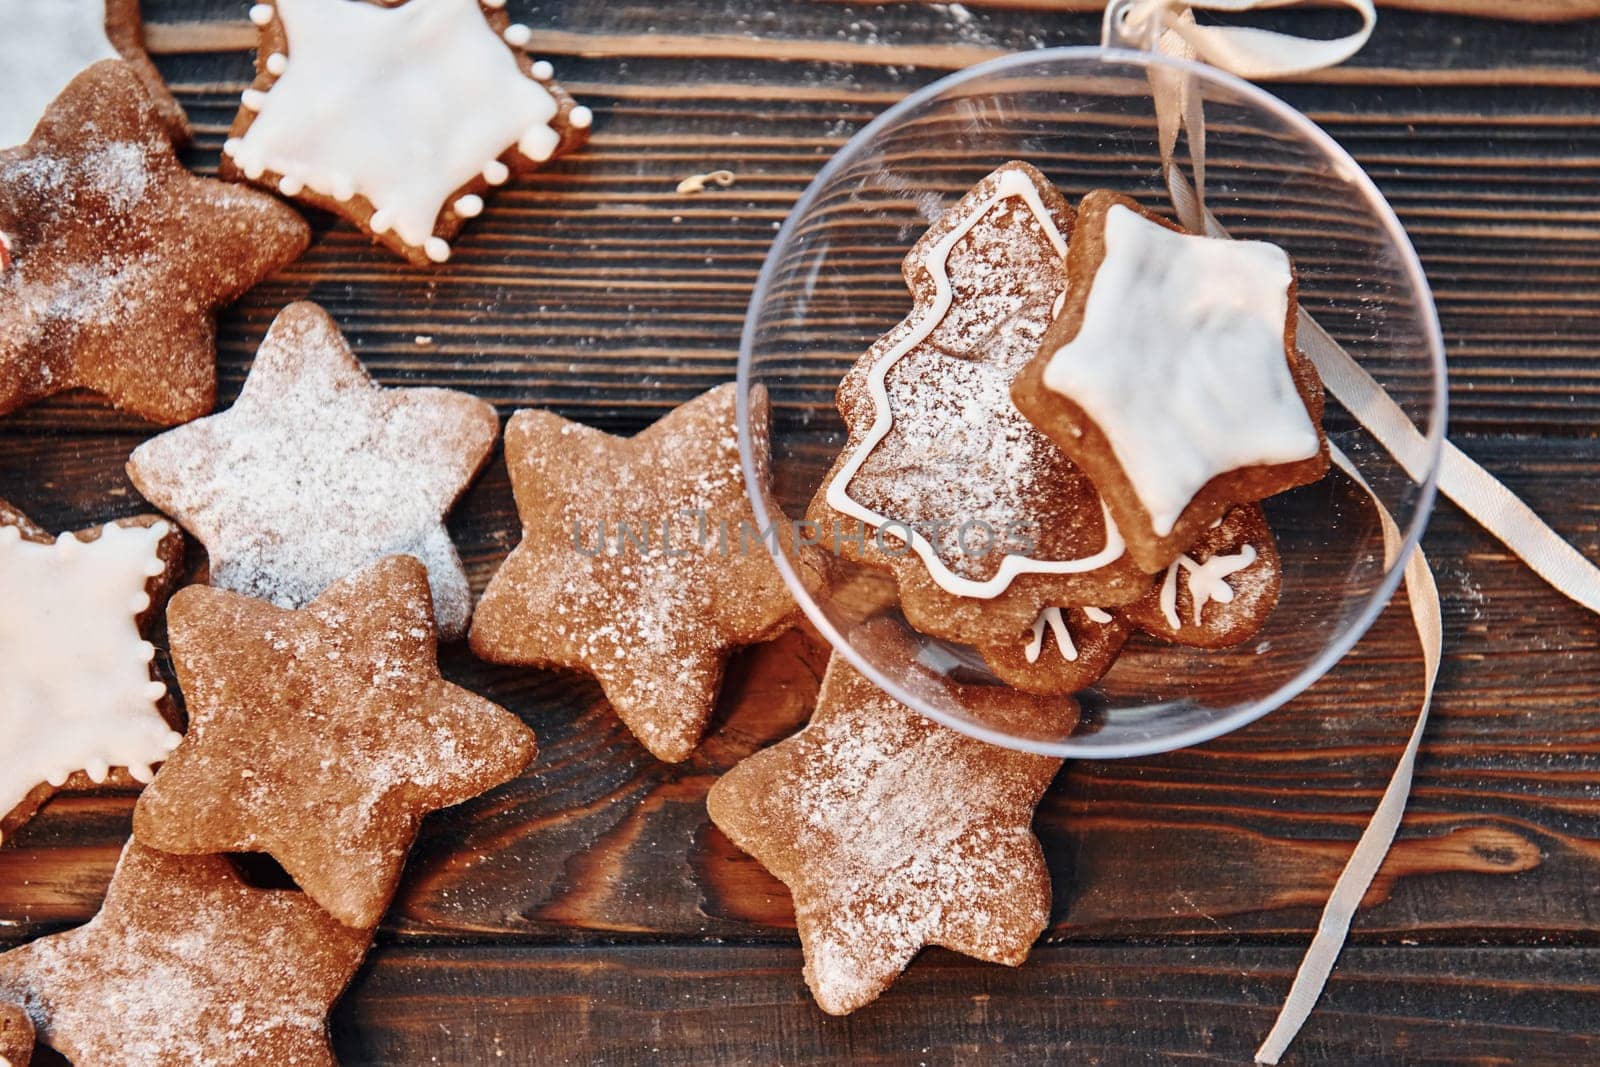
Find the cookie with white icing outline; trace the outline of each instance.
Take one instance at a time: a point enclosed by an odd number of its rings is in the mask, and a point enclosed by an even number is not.
[[[1015,408],[1009,391],[1014,374],[1037,352],[1063,293],[1062,265],[1073,223],[1072,209],[1041,173],[1025,163],[1011,162],[987,176],[931,227],[905,258],[902,271],[916,308],[857,362],[838,387],[837,405],[850,431],[844,450],[819,489],[808,512],[824,543],[840,555],[894,573],[907,619],[925,633],[978,646],[1008,642],[1054,604],[1123,604],[1143,594],[1150,582],[1127,557],[1091,480]]]
[[[256,72],[225,144],[221,174],[253,182],[345,218],[386,247],[420,266],[449,260],[451,240],[468,220],[483,212],[485,193],[584,144],[594,116],[555,83],[549,62],[533,60],[524,50],[533,36],[528,27],[511,23],[500,0],[270,0],[249,9],[259,31]]]
[[[1091,606],[1077,607],[1052,607],[1044,609],[1029,628],[1008,643],[985,646],[980,651],[987,666],[998,677],[1021,691],[1044,695],[1077,693],[1100,679],[1114,665],[1134,627],[1122,614]]]
[[[19,1007],[0,1002],[0,1067],[28,1067],[35,1044],[34,1028],[28,1015]]]
[[[837,1015],[850,1013],[880,996],[926,945],[940,945],[982,960],[1014,966],[1022,963],[1049,920],[1052,887],[1038,841],[1030,830],[1035,809],[1063,761],[993,746],[948,729],[893,700],[835,654],[826,670],[814,718],[800,733],[739,763],[712,787],[707,803],[711,819],[729,838],[790,888],[805,959],[805,978],[822,1010]],[[1066,733],[1077,713],[1071,700],[1042,701],[992,687],[975,687],[987,720],[1000,721],[999,693],[1028,725]]]
[[[1258,632],[1277,604],[1282,588],[1281,564],[1274,537],[1259,505],[1237,505],[1171,564],[1154,589],[1141,600],[1120,610],[1125,619],[1150,634],[1179,644],[1216,650],[1241,643]]]
[[[293,209],[262,193],[192,174],[181,165],[155,106],[126,62],[108,59],[78,76],[50,107],[27,144],[0,152],[0,414],[69,389],[84,388],[104,395],[118,407],[163,426],[189,421],[213,409],[216,391],[216,312],[301,253],[310,241],[308,225]]]
[[[1066,262],[1067,298],[1037,353],[1011,386],[1016,405],[1094,480],[1124,536],[1132,559],[1151,574],[1164,570],[1235,503],[1252,502],[1322,478],[1330,459],[1321,428],[1323,391],[1316,369],[1296,347],[1297,281],[1289,256],[1276,245],[1196,236],[1115,193],[1099,189],[1084,196]]]
[[[447,641],[464,636],[471,609],[470,586],[443,519],[488,460],[500,428],[493,406],[467,393],[433,388],[384,388],[373,382],[328,314],[317,305],[303,301],[286,307],[271,325],[233,408],[155,437],[131,453],[127,473],[142,494],[189,529],[210,552],[210,584],[294,608],[307,604],[334,583],[371,563],[401,552],[417,557],[428,566],[439,630]]]
[[[734,386],[729,382],[679,407],[632,438],[623,439],[543,411],[518,411],[506,428],[506,454],[523,529],[522,541],[496,573],[475,613],[469,641],[475,654],[491,662],[581,670],[595,677],[622,721],[657,759],[681,762],[695,749],[713,713],[727,659],[735,649],[774,638],[794,624],[799,612],[754,522],[738,451]],[[764,436],[768,409],[764,390],[751,393],[751,423]],[[789,526],[783,520],[765,527],[790,545]],[[756,446],[765,470],[764,437]]]
[[[137,787],[152,780],[153,770],[182,739],[173,727],[182,721],[154,664],[155,648],[143,636],[158,618],[183,568],[183,533],[157,515],[141,516],[52,537],[12,506],[0,500],[0,666],[6,681],[0,688],[0,844],[57,792]]]
[[[342,580],[298,612],[206,586],[190,586],[173,597],[167,613],[171,654],[190,718],[189,733],[141,796],[134,813],[134,835],[141,844],[178,855],[266,851],[326,911],[345,925],[368,930],[379,922],[399,883],[404,863],[424,814],[466,801],[518,775],[534,757],[534,736],[515,715],[441,677],[426,569],[413,557],[396,555]]]
[[[85,926],[34,941],[0,956],[0,998],[26,1004],[36,1023],[39,1040],[80,1065],[100,1067],[336,1067],[325,1020],[357,969],[370,942],[370,931],[345,929],[302,892],[247,887],[225,856],[172,856],[130,842],[121,856],[100,912]]]
[[[0,109],[0,149],[25,142],[51,102],[80,73],[98,61],[121,58],[131,65],[158,110],[170,136],[177,143],[187,142],[191,134],[184,111],[171,94],[145,48],[139,0],[0,0],[0,61],[6,105]]]

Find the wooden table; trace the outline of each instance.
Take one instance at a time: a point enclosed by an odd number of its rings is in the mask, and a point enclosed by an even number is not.
[[[524,779],[429,822],[374,955],[336,1015],[336,1041],[345,1064],[838,1062],[846,1063],[1245,1061],[1270,1022],[1327,894],[1397,757],[1420,692],[1419,654],[1402,606],[1395,606],[1347,661],[1303,698],[1255,726],[1190,752],[1066,769],[1037,820],[1057,886],[1053,924],[1029,963],[1015,971],[929,950],[880,1002],[845,1020],[823,1016],[804,989],[787,892],[709,826],[702,800],[718,773],[804,722],[826,653],[797,633],[739,659],[715,733],[689,763],[667,767],[633,744],[588,680],[487,667],[452,649],[446,671],[520,713],[539,733],[543,753]],[[495,199],[445,271],[413,272],[322,217],[314,250],[223,318],[223,402],[231,402],[269,318],[291,298],[326,304],[383,381],[472,387],[509,412],[538,404],[612,429],[631,430],[730,375],[748,292],[778,221],[827,157],[876,112],[942,73],[1008,50],[1095,40],[1093,1],[1005,0],[853,6],[821,0],[511,0],[567,83],[599,116],[589,149]],[[1422,1059],[1569,1063],[1600,1058],[1600,622],[1552,593],[1453,508],[1442,504],[1427,540],[1444,597],[1449,647],[1410,813],[1318,1011],[1291,1054],[1297,1061],[1340,1064]],[[1452,358],[1452,434],[1593,558],[1600,558],[1600,369],[1600,23],[1485,22],[1458,12],[1513,8],[1511,0],[1410,0],[1385,11],[1373,43],[1348,66],[1278,87],[1367,166],[1406,223],[1433,280]],[[75,397],[41,405],[0,422],[0,493],[58,529],[139,510],[121,464],[148,429]],[[18,940],[85,920],[94,913],[129,823],[131,797],[62,797],[0,854],[0,934]],[[152,46],[200,130],[193,165],[210,169],[250,67],[242,0],[147,0]],[[498,460],[457,512],[453,528],[479,590],[517,535],[506,476]],[[735,187],[680,199],[678,179],[722,167],[739,175]],[[1594,13],[1594,2],[1515,4],[1525,16]],[[1342,15],[1310,13],[1298,25],[1338,33]]]

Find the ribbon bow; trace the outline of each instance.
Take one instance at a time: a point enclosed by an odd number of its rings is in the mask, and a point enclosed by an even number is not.
[[[1424,659],[1425,685],[1420,710],[1404,751],[1376,809],[1330,895],[1313,938],[1273,1027],[1255,1055],[1258,1063],[1276,1064],[1313,1010],[1346,939],[1353,916],[1389,850],[1403,816],[1439,670],[1443,640],[1439,597],[1433,575],[1420,546],[1405,561],[1404,580]],[[1373,0],[1335,0],[1362,16],[1361,29],[1339,39],[1313,40],[1247,27],[1199,25],[1194,10],[1233,13],[1297,6],[1302,0],[1113,0],[1107,6],[1103,43],[1108,47],[1133,47],[1188,61],[1202,60],[1243,78],[1258,79],[1292,76],[1344,62],[1364,45],[1377,21]],[[1556,589],[1593,612],[1600,613],[1600,570],[1554,531],[1508,488],[1446,440],[1437,470],[1439,489]],[[1318,370],[1326,388],[1396,459],[1412,478],[1420,482],[1428,475],[1429,443],[1385,390],[1302,307],[1297,322],[1299,345]],[[1205,141],[1202,103],[1191,72],[1174,67],[1150,69],[1163,171],[1176,213],[1191,231],[1223,239],[1230,235],[1204,205]],[[1392,517],[1347,457],[1332,447],[1332,460],[1371,496],[1382,526],[1387,567],[1395,564],[1404,542]],[[1192,181],[1174,159],[1177,139],[1187,132]]]

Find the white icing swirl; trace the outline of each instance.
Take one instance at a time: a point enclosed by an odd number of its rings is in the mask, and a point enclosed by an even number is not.
[[[850,453],[829,485],[826,496],[830,508],[878,528],[886,535],[902,541],[901,532],[909,532],[910,546],[923,561],[933,581],[950,594],[987,600],[1001,595],[1020,573],[1073,574],[1092,572],[1113,563],[1123,555],[1126,546],[1108,510],[1104,512],[1106,543],[1097,554],[1075,560],[1039,560],[1016,554],[1006,554],[993,577],[982,581],[957,575],[942,561],[935,547],[923,535],[857,502],[848,494],[848,486],[874,449],[888,436],[894,421],[885,379],[890,368],[928,338],[953,307],[954,291],[947,267],[952,250],[984,216],[1007,199],[1018,198],[1033,213],[1059,255],[1065,256],[1066,242],[1033,182],[1020,170],[1008,170],[1000,173],[995,192],[933,248],[924,263],[935,284],[935,297],[915,327],[872,366],[867,377],[867,389],[876,409],[874,421],[859,445]]]

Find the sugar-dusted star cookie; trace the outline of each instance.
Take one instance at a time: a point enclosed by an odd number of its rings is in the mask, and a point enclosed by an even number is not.
[[[1156,587],[1143,599],[1121,610],[1127,620],[1150,634],[1184,645],[1215,649],[1239,644],[1257,633],[1278,602],[1283,580],[1280,558],[1264,513],[1257,504],[1235,505],[1169,566]]]
[[[295,211],[265,195],[232,184],[196,177],[178,162],[157,110],[126,63],[110,59],[77,76],[50,108],[27,145],[0,152],[0,414],[68,389],[89,388],[136,415],[167,425],[187,421],[209,412],[215,403],[215,311],[300,254],[310,240],[308,227]]]
[[[1142,594],[1149,581],[1132,566],[1092,482],[1013,406],[1009,388],[1015,373],[1035,354],[1063,294],[1062,263],[1073,224],[1071,209],[1044,176],[1028,164],[1013,162],[982,180],[923,236],[906,256],[902,271],[916,303],[910,315],[866,353],[840,384],[836,402],[850,432],[844,450],[817,493],[808,516],[821,527],[823,542],[843,556],[894,573],[904,614],[922,632],[978,646],[1009,642],[1051,605],[1124,603]]]
[[[1051,885],[1039,845],[1030,828],[1035,808],[1062,761],[1005,749],[961,735],[892,700],[835,654],[825,674],[815,716],[801,733],[738,764],[712,788],[707,803],[713,823],[791,888],[805,959],[805,977],[820,1007],[832,1014],[846,1014],[877,998],[926,945],[940,945],[986,961],[1019,965],[1049,920]],[[1052,714],[1062,733],[1071,726],[1076,710],[1070,699],[1044,702],[1013,695],[1014,710],[1041,728]]]
[[[996,676],[1025,692],[1044,695],[1077,693],[1100,679],[1115,662],[1134,626],[1120,613],[1092,606],[1076,607],[1051,607],[1044,609],[1027,630],[1014,636],[1013,641],[981,648],[983,659]]]
[[[167,611],[171,652],[190,718],[190,732],[143,794],[135,810],[134,833],[140,843],[172,853],[269,852],[321,906],[346,925],[368,929],[378,922],[392,896],[423,815],[465,801],[519,774],[535,752],[532,733],[509,712],[441,678],[436,661],[436,640],[425,570],[413,557],[397,555],[343,580],[298,612],[209,587],[192,586],[175,595]]]
[[[181,523],[209,549],[211,584],[294,608],[306,604],[335,582],[370,563],[394,554],[412,554],[428,566],[440,633],[449,641],[464,635],[472,604],[469,584],[443,518],[487,461],[499,429],[493,406],[466,393],[436,389],[381,388],[371,381],[329,316],[317,304],[296,303],[283,310],[270,328],[236,404],[225,412],[160,435],[134,451],[127,470],[139,492]]]
[[[182,568],[183,534],[158,516],[143,516],[52,538],[13,507],[0,500],[0,842],[25,821],[58,789],[143,783],[181,739],[168,722],[177,717],[153,665],[155,650],[141,632],[159,613]]]
[[[19,1007],[0,1002],[0,1067],[28,1067],[35,1043],[34,1029],[28,1015]]]
[[[250,16],[260,29],[256,77],[224,147],[223,174],[248,179],[347,218],[387,247],[420,265],[448,260],[451,240],[466,220],[482,213],[486,191],[583,144],[594,117],[554,82],[550,63],[532,60],[523,50],[533,36],[527,26],[511,25],[500,0],[271,0],[252,6]]]
[[[184,112],[170,93],[144,47],[142,20],[137,0],[0,0],[0,100],[0,149],[25,142],[48,106],[76,75],[97,62],[120,57],[130,64],[157,108],[172,139],[180,142],[188,140],[189,131]]]
[[[1195,236],[1107,190],[1085,196],[1065,266],[1067,300],[1035,357],[1017,378],[1011,391],[1018,407],[1088,474],[1105,498],[1135,560],[1148,572],[1162,571],[1235,503],[1254,501],[1321,478],[1330,460],[1321,429],[1322,387],[1313,365],[1296,348],[1296,278],[1287,253],[1273,244]]]
[[[761,537],[761,528],[785,537],[786,523],[756,527],[737,451],[734,387],[729,383],[678,408],[631,440],[618,438],[543,411],[519,411],[506,428],[506,452],[523,526],[523,540],[492,580],[477,612],[470,637],[473,652],[493,662],[580,669],[595,675],[622,720],[655,756],[681,762],[694,749],[712,713],[727,657],[734,648],[771,639],[794,622],[797,610]],[[760,390],[752,395],[752,421],[765,427],[768,401]]]
[[[0,999],[26,1004],[42,1042],[84,1067],[335,1067],[325,1019],[363,959],[371,934],[342,927],[300,892],[259,890],[244,885],[225,856],[170,856],[130,842],[122,855],[100,913],[82,928],[46,937],[0,956]]]

